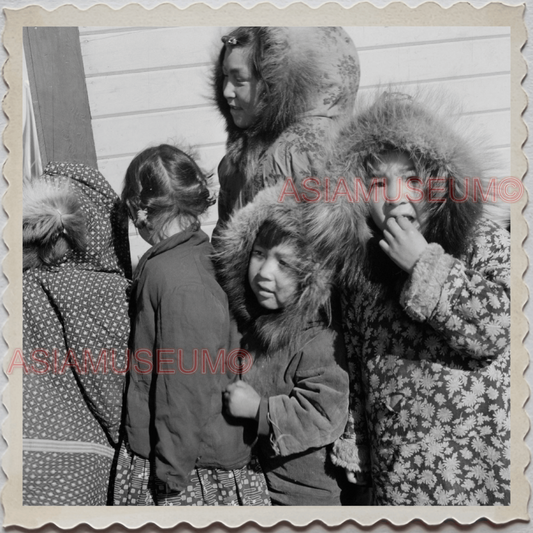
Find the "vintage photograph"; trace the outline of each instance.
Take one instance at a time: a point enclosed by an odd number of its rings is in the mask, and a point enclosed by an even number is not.
[[[526,387],[516,365],[524,364],[520,287],[523,250],[515,245],[525,225],[519,212],[525,201],[519,140],[511,132],[521,113],[514,95],[520,86],[516,67],[521,17],[511,8],[455,24],[449,14],[415,26],[399,17],[394,24],[370,10],[367,19],[340,16],[338,25],[261,23],[268,18],[220,14],[220,25],[174,23],[163,15],[146,26],[135,12],[72,17],[67,24],[11,11],[11,61],[19,61],[17,133],[22,149],[11,154],[10,189],[15,185],[22,202],[10,223],[18,223],[21,285],[21,339],[12,344],[5,368],[10,380],[10,435],[20,440],[21,457],[6,489],[14,493],[9,523],[35,527],[54,520],[54,508],[61,507],[65,527],[84,521],[99,527],[116,521],[131,525],[176,523],[167,507],[182,506],[181,516],[201,526],[216,520],[203,506],[220,506],[216,519],[239,525],[252,517],[264,525],[295,518],[305,505],[331,525],[353,518],[369,524],[383,517],[452,517],[461,522],[483,517],[502,522],[527,515],[523,462],[522,407],[511,399]],[[490,22],[508,15],[509,25]]]

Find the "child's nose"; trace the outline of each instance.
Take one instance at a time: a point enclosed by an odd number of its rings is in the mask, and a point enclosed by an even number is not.
[[[401,178],[393,179],[387,180],[387,185],[385,193],[386,197],[385,199],[387,203],[392,204],[398,204],[405,203],[406,199],[406,187]]]

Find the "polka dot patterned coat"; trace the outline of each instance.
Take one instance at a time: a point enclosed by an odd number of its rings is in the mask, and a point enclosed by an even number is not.
[[[25,368],[23,379],[23,505],[106,505],[111,468],[120,425],[129,325],[127,294],[130,272],[126,219],[120,215],[118,198],[100,172],[80,164],[50,163],[43,176],[29,187],[41,187],[46,183],[61,187],[66,185],[75,198],[86,227],[86,245],[84,250],[68,252],[57,264],[26,269],[23,276],[23,348]],[[25,208],[45,209],[42,198],[24,193]],[[61,210],[61,200],[48,198],[50,204]]]

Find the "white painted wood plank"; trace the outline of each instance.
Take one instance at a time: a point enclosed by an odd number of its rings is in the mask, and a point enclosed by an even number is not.
[[[93,118],[98,118],[104,115],[121,114],[129,112],[174,108],[188,106],[211,105],[211,99],[212,91],[210,83],[210,67],[192,67],[174,70],[148,71],[126,74],[118,76],[106,76],[87,79],[87,86],[91,111]]]
[[[485,140],[486,146],[491,147],[505,146],[510,145],[510,110],[503,110],[494,112],[468,115],[462,116],[460,122],[465,125],[464,129],[465,133],[472,132],[472,134]]]
[[[136,153],[150,146],[162,143],[174,144],[178,146],[187,146],[203,144],[225,143],[226,136],[222,119],[214,109],[187,109],[187,110],[141,115],[133,115],[93,120],[93,129],[97,154],[99,158],[115,155]]]
[[[139,26],[140,27],[123,26],[117,27],[119,26],[89,26],[87,27],[79,27],[79,31],[80,35],[88,36],[93,35],[110,34],[114,33],[131,32],[132,30],[141,31],[139,30],[148,31],[156,31],[164,28],[163,27]]]
[[[510,41],[506,39],[489,39],[480,41],[454,42],[371,50],[360,53],[361,68],[361,86],[401,82],[413,82],[427,80],[447,78],[453,78],[510,71]]]
[[[428,42],[437,41],[481,38],[493,36],[510,36],[510,28],[505,26],[499,27],[485,27],[481,26],[471,27],[467,26],[445,27],[433,26],[435,27],[410,27],[406,26],[398,27],[345,26],[345,29],[354,42],[357,48],[363,50],[369,48],[392,46],[399,46],[409,43],[418,43],[421,45]]]
[[[80,35],[82,54],[87,77],[91,76],[135,70],[166,68],[174,66],[209,63],[216,57],[219,49],[220,38],[224,33],[224,29],[217,27],[182,27],[180,28],[163,28],[155,30],[138,29],[134,28],[127,32],[86,35]]]

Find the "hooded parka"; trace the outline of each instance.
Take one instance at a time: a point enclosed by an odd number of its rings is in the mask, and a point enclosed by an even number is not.
[[[345,367],[345,353],[338,315],[330,306],[332,271],[324,267],[315,258],[302,227],[301,207],[293,200],[278,202],[282,187],[278,185],[260,192],[253,202],[238,212],[220,236],[220,248],[216,260],[219,280],[228,295],[230,306],[243,336],[241,346],[253,356],[253,366],[241,377],[262,396],[258,427],[258,453],[268,484],[273,503],[285,505],[340,505],[339,479],[345,474],[333,466],[327,455],[328,446],[343,433],[348,413],[348,377]],[[299,259],[301,272],[297,294],[287,306],[277,311],[268,311],[260,307],[248,284],[248,265],[253,244],[261,227],[267,221],[275,223],[300,242],[306,243]]]
[[[226,46],[223,47],[214,74],[215,99],[219,110],[225,119],[228,136],[227,153],[218,167],[220,190],[218,202],[219,218],[215,235],[220,230],[234,210],[243,207],[262,189],[279,181],[291,178],[296,181],[309,176],[315,176],[315,170],[327,160],[335,143],[340,129],[352,114],[359,83],[360,75],[358,56],[352,40],[341,27],[263,27],[256,29],[262,53],[257,69],[260,75],[258,102],[253,123],[246,129],[239,128],[234,124],[230,111],[230,106],[224,95],[224,75],[222,67]]]
[[[99,172],[82,164],[50,163],[41,177],[24,185],[23,214],[24,265],[23,284],[23,349],[26,368],[23,378],[23,505],[106,505],[111,469],[121,421],[123,390],[127,368],[127,346],[130,329],[127,294],[131,274],[126,215],[122,212],[117,195]]]
[[[343,135],[343,155],[336,176],[366,177],[368,158],[394,149],[408,154],[424,187],[426,222],[423,233],[429,243],[409,275],[395,265],[377,245],[382,235],[370,218],[366,228],[368,238],[354,239],[357,245],[343,249],[336,245],[353,234],[353,205],[343,196],[335,206],[319,202],[307,205],[310,236],[338,266],[339,282],[343,289],[343,316],[351,382],[351,420],[346,435],[335,444],[334,463],[356,471],[361,458],[366,457],[365,446],[370,446],[375,503],[383,505],[508,505],[510,500],[509,445],[510,357],[510,259],[508,232],[483,216],[483,206],[475,202],[467,181],[474,177],[483,178],[482,148],[460,133],[447,110],[432,101],[386,93],[360,113]],[[433,192],[434,203],[427,201],[432,178],[441,178]]]

